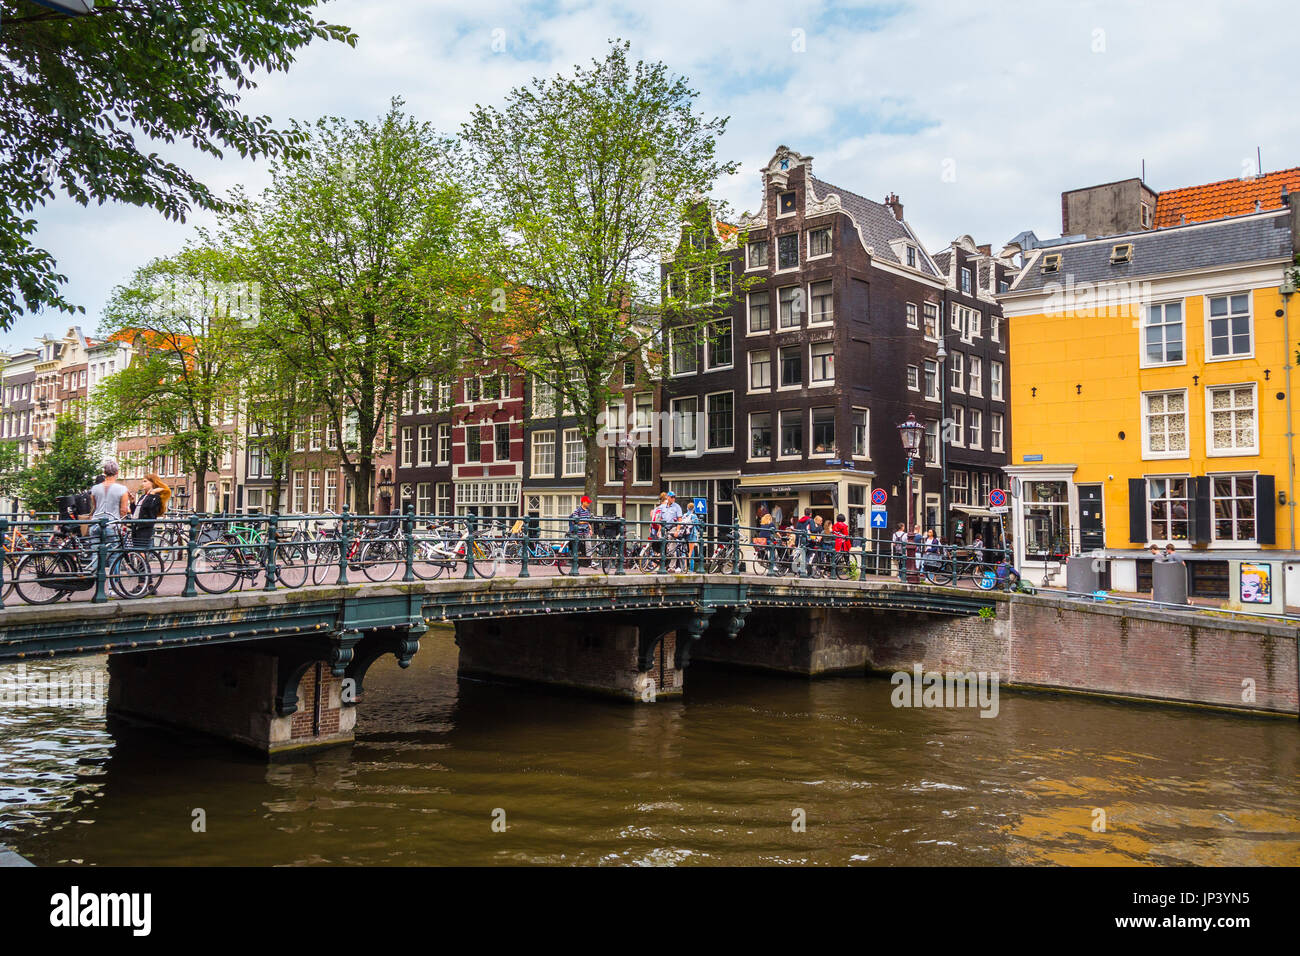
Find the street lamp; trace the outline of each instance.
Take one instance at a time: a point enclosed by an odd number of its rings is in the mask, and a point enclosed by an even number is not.
[[[912,524],[912,494],[911,475],[914,461],[918,456],[924,435],[925,426],[917,420],[914,414],[909,414],[907,420],[897,426],[907,458],[907,467],[904,491],[906,520],[905,525],[905,534],[909,537],[904,545],[905,557],[906,579],[908,583],[919,583],[919,576],[916,570],[910,539]]]

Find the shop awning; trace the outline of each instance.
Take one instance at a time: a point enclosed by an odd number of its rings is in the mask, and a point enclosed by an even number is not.
[[[1002,517],[1005,516],[992,511],[988,508],[960,505],[951,505],[950,510],[962,512],[972,517]]]
[[[744,485],[737,485],[734,490],[736,495],[747,495],[753,497],[783,497],[805,491],[835,491],[839,486],[834,482],[814,482],[804,483],[797,481],[790,482],[748,486]]]

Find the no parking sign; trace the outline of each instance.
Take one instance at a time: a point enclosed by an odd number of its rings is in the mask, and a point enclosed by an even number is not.
[[[882,488],[875,488],[871,495],[871,501],[873,505],[885,505],[888,498],[888,493]]]
[[[989,503],[991,507],[1002,507],[1006,505],[1006,492],[1001,489],[992,489],[989,494]]]

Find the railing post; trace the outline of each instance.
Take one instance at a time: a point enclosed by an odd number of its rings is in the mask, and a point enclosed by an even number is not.
[[[950,566],[951,578],[950,585],[957,588],[957,576],[956,549],[955,545],[948,544],[948,554]]]
[[[403,582],[411,582],[415,581],[414,566],[414,520],[413,505],[407,504],[404,520],[405,554],[405,570]]]
[[[625,575],[626,540],[626,531],[627,525],[625,517],[620,517],[616,519],[618,523],[618,549],[616,569],[616,575]]]
[[[740,528],[738,521],[733,521],[731,531],[732,536],[731,543],[733,574],[739,576],[741,573],[741,565]]]
[[[799,576],[806,578],[811,576],[811,563],[809,559],[809,535],[807,531],[796,531],[796,542],[797,550],[796,554],[800,563],[799,572]]]
[[[776,565],[778,551],[777,548],[777,533],[775,520],[769,527],[771,530],[768,536],[768,544],[767,546],[769,553],[768,567],[766,572],[767,576],[777,576]]]
[[[0,517],[0,553],[0,572],[0,610],[5,607],[3,596],[4,594],[4,566],[8,563],[5,559],[8,553],[4,548],[9,525],[9,521],[5,517]]]
[[[108,550],[107,545],[107,531],[108,521],[107,517],[100,517],[98,523],[97,558],[95,592],[92,599],[92,603],[103,603],[107,601],[106,584],[106,567]]]
[[[871,533],[869,532],[863,535],[862,550],[858,578],[859,581],[865,581],[868,550],[868,546],[871,541]]]
[[[578,542],[579,538],[576,528],[571,519],[568,539],[570,550],[571,565],[569,573],[570,576],[579,574]]]
[[[465,543],[466,555],[466,568],[464,576],[465,579],[471,579],[474,575],[474,567],[475,563],[474,550],[474,542],[476,527],[476,515],[470,514],[466,516],[467,530],[467,534]]]
[[[188,519],[188,530],[186,546],[186,557],[185,582],[182,592],[182,596],[187,597],[197,596],[197,590],[195,576],[195,561],[199,523],[197,514],[189,514]]]
[[[264,555],[264,571],[266,579],[263,589],[265,591],[276,591],[277,566],[275,544],[278,539],[278,515],[273,514],[267,518],[267,532]]]
[[[519,578],[530,578],[529,564],[531,547],[531,526],[529,517],[524,517],[520,529],[521,538],[520,545],[520,565]]]
[[[336,580],[336,585],[345,585],[349,582],[348,571],[351,541],[350,518],[348,506],[345,505],[340,517],[338,565],[338,574]]]

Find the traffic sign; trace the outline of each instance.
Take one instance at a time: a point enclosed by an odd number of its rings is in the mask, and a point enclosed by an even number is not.
[[[887,515],[884,509],[873,509],[871,516],[871,526],[874,528],[887,528]]]
[[[998,487],[989,492],[989,504],[993,507],[1001,507],[1006,505],[1006,492]]]
[[[888,492],[883,488],[875,488],[871,495],[871,500],[874,505],[885,505],[888,499]]]
[[[1008,513],[1010,509],[1008,506],[994,506],[989,509],[994,514],[1004,515]]]
[[[693,499],[693,506],[695,514],[700,515],[705,515],[707,512],[707,499],[703,497],[697,497]]]

